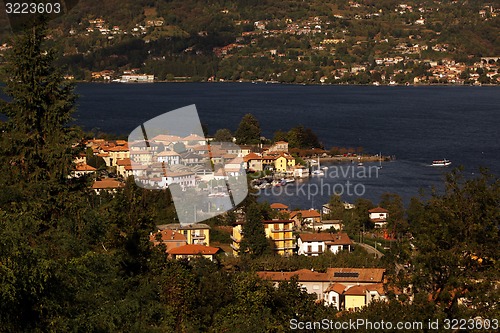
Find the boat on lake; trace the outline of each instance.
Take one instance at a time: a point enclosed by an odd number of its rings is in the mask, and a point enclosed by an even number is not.
[[[451,161],[446,159],[442,159],[444,160],[435,160],[432,162],[432,166],[438,166],[442,167],[443,166],[447,166],[451,164]]]

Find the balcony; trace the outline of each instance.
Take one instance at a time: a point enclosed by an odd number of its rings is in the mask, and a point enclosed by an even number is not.
[[[203,234],[193,234],[191,235],[192,239],[201,240],[203,240],[207,237]]]
[[[240,243],[241,241],[241,239],[238,239],[231,235],[230,237],[232,241],[236,243]]]
[[[277,229],[273,228],[272,227],[271,232],[293,232],[293,230],[289,228],[283,228]]]

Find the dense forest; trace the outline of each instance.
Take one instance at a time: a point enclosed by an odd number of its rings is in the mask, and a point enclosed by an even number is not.
[[[1,102],[0,111],[8,119],[1,124],[0,155],[0,332],[288,332],[290,320],[313,321],[325,318],[344,320],[360,318],[390,321],[465,318],[499,318],[500,278],[499,222],[500,180],[484,171],[478,178],[465,180],[457,170],[449,175],[445,194],[433,194],[429,200],[414,199],[406,212],[394,218],[391,223],[407,223],[406,228],[414,236],[402,238],[392,254],[369,261],[361,249],[351,254],[325,255],[310,261],[305,257],[285,258],[266,253],[266,244],[238,258],[223,255],[215,262],[201,258],[190,260],[170,260],[162,247],[153,247],[148,237],[157,224],[175,221],[175,211],[168,191],[152,191],[136,187],[132,179],[117,193],[96,193],[89,189],[90,178],[68,178],[74,157],[81,151],[82,130],[68,126],[77,101],[71,85],[54,65],[58,52],[47,48],[45,28],[36,26],[17,36],[8,54],[7,81],[4,91],[10,98]],[[358,312],[337,313],[335,309],[318,304],[292,280],[275,287],[257,277],[254,271],[263,269],[292,270],[313,266],[320,270],[330,267],[387,267],[392,285],[399,288],[411,286],[413,298],[392,299],[386,303],[374,303]],[[268,208],[250,196],[240,207],[250,220],[270,213]],[[231,213],[207,223],[231,225],[235,216]],[[399,205],[390,194],[385,199],[388,205]],[[409,269],[398,270],[396,266],[409,263]],[[359,227],[365,222],[359,218],[353,222]],[[240,2],[252,6],[258,2]]]

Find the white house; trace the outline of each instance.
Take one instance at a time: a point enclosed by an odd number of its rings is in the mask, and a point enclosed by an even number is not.
[[[327,306],[331,306],[335,308],[339,311],[343,309],[344,303],[344,299],[343,294],[346,288],[347,288],[344,284],[338,283],[332,283],[324,292],[324,297],[325,305]]]
[[[298,251],[298,255],[315,256],[327,252],[337,253],[342,250],[351,251],[352,244],[353,244],[349,237],[346,233],[339,232],[334,234],[332,233],[325,233],[303,234],[299,235],[297,244],[299,247]]]
[[[311,227],[316,231],[328,231],[333,229],[337,231],[339,231],[343,229],[343,221],[341,220],[321,220],[321,222],[317,222]]]
[[[68,178],[78,178],[82,176],[91,174],[95,174],[96,170],[97,169],[85,163],[80,163],[76,165],[74,170],[73,170]]]
[[[175,165],[180,163],[180,155],[174,151],[165,151],[158,153],[156,156],[158,162],[163,162],[166,164],[171,165]]]
[[[380,207],[376,207],[376,208],[371,209],[368,211],[370,220],[375,223],[375,227],[378,228],[382,228],[386,226],[387,224],[387,219],[389,211],[385,209]]]
[[[174,184],[178,184],[179,185],[184,189],[188,187],[193,187],[197,184],[196,183],[195,173],[191,172],[184,171],[178,172],[167,171],[166,173],[166,177],[162,177],[161,186],[164,187],[168,185]]]

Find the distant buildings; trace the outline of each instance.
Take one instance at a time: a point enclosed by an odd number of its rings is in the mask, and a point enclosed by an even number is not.
[[[288,281],[294,276],[296,276],[300,285],[309,293],[315,295],[317,300],[322,302],[326,305],[333,306],[339,310],[358,310],[375,300],[380,300],[382,301],[387,299],[384,285],[385,269],[379,268],[329,268],[323,273],[312,270],[304,269],[292,272],[282,272],[262,271],[256,272],[261,279],[272,281],[276,287],[281,281]]]
[[[384,228],[387,224],[387,220],[389,211],[385,209],[380,207],[376,207],[376,208],[371,209],[368,211],[370,220],[375,224],[375,228]]]

